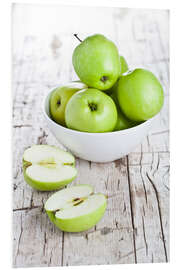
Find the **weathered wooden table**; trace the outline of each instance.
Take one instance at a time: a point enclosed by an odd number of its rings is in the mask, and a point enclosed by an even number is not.
[[[76,9],[76,16],[80,17],[79,24],[70,20],[66,16],[74,13],[72,8],[50,7],[27,5],[13,5],[13,12],[13,152],[13,267],[34,266],[58,266],[75,265],[136,263],[149,262],[167,262],[169,258],[169,151],[168,142],[169,136],[168,113],[169,86],[168,11],[136,10],[113,8],[104,9],[92,8],[82,10]],[[125,56],[131,68],[138,67],[148,68],[157,75],[163,84],[165,95],[164,107],[160,114],[157,125],[138,147],[130,155],[111,163],[99,164],[77,159],[78,176],[72,185],[78,183],[88,183],[94,185],[95,189],[108,195],[108,207],[103,219],[91,230],[81,233],[64,233],[57,229],[49,220],[43,209],[43,204],[51,194],[50,192],[39,192],[30,188],[23,180],[21,162],[24,149],[33,144],[48,144],[60,146],[46,126],[41,110],[42,100],[51,87],[77,78],[73,70],[71,60],[72,52],[77,43],[72,34],[78,28],[81,38],[100,31],[110,36],[116,43],[121,54]],[[89,14],[93,15],[93,21],[88,23]]]

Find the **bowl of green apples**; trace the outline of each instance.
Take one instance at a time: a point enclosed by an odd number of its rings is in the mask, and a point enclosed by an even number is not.
[[[141,68],[137,68],[133,70],[129,70],[128,65],[124,57],[120,55],[117,48],[114,43],[102,35],[98,34],[88,37],[75,48],[73,53],[72,60],[74,68],[80,80],[62,84],[50,91],[43,101],[43,112],[47,125],[58,141],[68,149],[76,156],[83,159],[95,162],[108,162],[116,160],[128,154],[139,144],[152,128],[164,103],[164,95],[162,86],[157,77],[151,71]]]

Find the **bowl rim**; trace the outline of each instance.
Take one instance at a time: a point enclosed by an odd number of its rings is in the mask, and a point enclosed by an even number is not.
[[[124,134],[128,133],[128,132],[139,128],[140,127],[146,126],[147,124],[153,122],[158,116],[160,112],[153,117],[136,126],[127,129],[116,131],[106,132],[92,133],[94,132],[85,132],[71,129],[63,126],[57,123],[46,113],[46,109],[45,108],[48,96],[49,96],[50,99],[50,94],[54,91],[59,87],[63,85],[63,84],[58,85],[60,86],[56,86],[50,89],[46,95],[44,95],[42,105],[42,110],[43,114],[48,121],[49,121],[59,128],[68,132],[71,132],[75,134],[93,136],[106,136],[106,135],[110,136],[114,134],[114,135],[121,134],[119,133]]]

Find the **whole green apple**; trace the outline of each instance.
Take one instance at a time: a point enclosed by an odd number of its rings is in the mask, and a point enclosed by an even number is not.
[[[102,218],[106,209],[107,204],[107,200],[106,196],[100,193],[94,194],[93,191],[93,187],[89,185],[83,185],[81,184],[64,189],[59,191],[54,194],[46,201],[45,205],[45,209],[52,223],[54,223],[57,227],[63,231],[70,232],[81,232],[89,229],[96,225],[98,221]]]
[[[126,59],[121,55],[119,56],[120,62],[120,75],[128,71],[129,67],[128,69],[128,65]],[[106,90],[106,93],[109,95],[111,95],[116,87],[117,81],[110,89]]]
[[[120,75],[128,71],[129,68],[126,60],[124,57],[125,56],[120,55]]]
[[[47,191],[59,189],[65,186],[74,180],[77,175],[77,170],[74,165],[75,163],[75,158],[69,153],[58,148],[54,146],[46,145],[33,145],[25,150],[23,157],[23,172],[25,181],[32,187],[38,190]]]
[[[75,81],[65,85],[61,86],[55,89],[52,93],[50,97],[50,107],[49,105],[50,110],[50,114],[52,119],[59,124],[65,126],[65,111],[66,105],[69,100],[73,94],[80,90],[87,88],[87,87],[84,83],[76,81]]]
[[[138,68],[128,72],[121,75],[118,81],[116,86],[117,90],[117,96],[121,110],[125,115],[128,118],[134,121],[144,121],[149,119],[156,115],[161,109],[163,105],[164,99],[163,89],[159,81],[152,72],[147,70]]]
[[[74,68],[81,81],[88,85],[90,87],[98,89],[103,90],[109,89],[117,80],[120,74],[120,64],[118,50],[114,43],[108,39],[104,35],[96,34],[88,37],[77,46],[74,51],[72,59]]]
[[[127,129],[135,126],[139,124],[139,123],[132,121],[125,117],[125,116],[119,108],[118,109],[118,116],[116,125],[114,131],[117,131]]]
[[[117,131],[127,129],[135,126],[139,124],[140,123],[138,123],[127,118],[122,112],[119,106],[118,102],[115,91],[112,95],[111,93],[111,97],[114,101],[115,102],[118,114],[117,119],[116,125],[114,131]]]
[[[113,131],[116,124],[117,118],[117,111],[116,106],[112,98],[107,95],[103,92],[99,90],[91,88],[87,88],[89,89],[82,90],[73,95],[69,101],[66,107],[65,112],[65,121],[68,128],[86,132],[98,133],[99,132],[106,132]]]

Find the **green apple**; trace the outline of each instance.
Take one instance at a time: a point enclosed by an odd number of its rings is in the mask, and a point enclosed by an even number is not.
[[[99,132],[106,132],[113,131],[116,124],[117,118],[117,110],[114,102],[111,97],[110,97],[103,92],[99,90],[91,88],[87,88],[89,89],[82,90],[73,95],[69,101],[66,107],[65,112],[65,121],[68,128],[86,132],[98,133]]]
[[[128,69],[128,65],[125,59],[122,55],[119,56],[120,60],[120,75],[128,71],[129,67]],[[117,81],[110,89],[106,90],[106,92],[109,96],[110,95],[113,93],[114,89],[115,87],[116,89]]]
[[[75,164],[75,160],[73,156],[69,153],[58,148],[54,146],[46,145],[34,145],[25,150],[23,157],[23,172],[25,181],[32,187],[38,190],[45,191],[54,190],[59,189],[63,187],[74,180],[77,175],[77,170],[74,166]]]
[[[117,131],[127,129],[135,126],[139,124],[139,123],[132,121],[125,117],[125,116],[119,108],[118,111],[118,116],[116,125],[114,131]]]
[[[140,123],[138,123],[127,118],[122,112],[119,106],[117,98],[115,94],[115,91],[112,95],[111,93],[111,97],[114,101],[115,102],[118,114],[116,125],[114,131],[117,131],[127,129],[135,126],[139,124]]]
[[[128,71],[129,67],[128,69],[128,65],[126,59],[125,60],[124,56],[120,55],[120,75]]]
[[[51,118],[56,122],[61,125],[65,126],[65,111],[66,105],[69,100],[73,94],[80,90],[87,88],[87,86],[83,83],[79,81],[75,81],[57,88],[53,91],[50,97],[50,103],[49,105]]]
[[[72,59],[74,68],[81,81],[88,85],[90,87],[98,89],[103,90],[109,89],[117,80],[120,74],[120,64],[118,50],[114,43],[101,34],[96,34],[88,37],[77,46],[74,51]]]
[[[159,81],[152,72],[147,70],[138,68],[128,72],[121,75],[117,83],[117,96],[121,110],[125,115],[128,118],[134,121],[144,121],[149,119],[156,115],[161,109],[163,105],[164,99],[163,89]]]
[[[77,185],[59,191],[52,195],[46,202],[44,207],[52,223],[54,223],[57,227],[63,231],[70,232],[79,232],[87,230],[96,225],[98,221],[102,218],[106,209],[107,204],[107,200],[105,195],[101,194],[102,193],[93,194],[93,187],[89,185]]]

